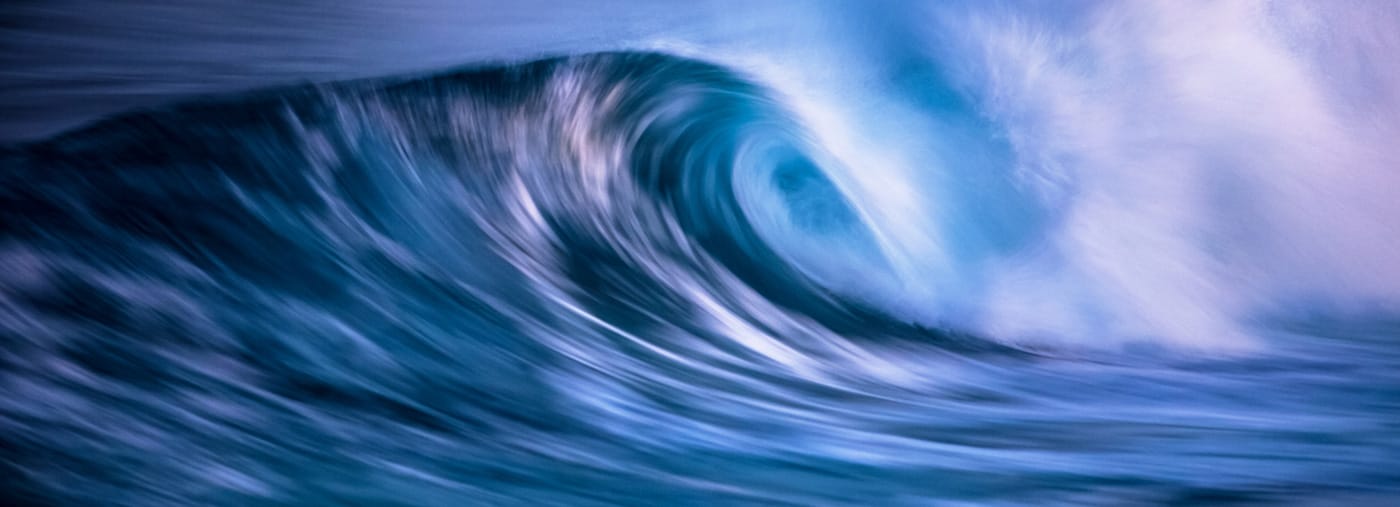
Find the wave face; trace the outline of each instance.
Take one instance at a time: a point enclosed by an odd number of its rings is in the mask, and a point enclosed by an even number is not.
[[[1392,313],[1396,280],[1379,267],[1392,225],[1373,222],[1386,152],[1361,150],[1394,119],[1371,122],[1367,134],[1304,83],[1304,71],[1267,58],[1273,48],[1248,37],[1205,63],[1265,62],[1260,104],[1219,101],[1222,82],[1162,82],[1135,64],[1202,60],[1153,60],[1121,45],[1127,32],[1211,42],[1211,27],[1185,35],[1153,22],[1165,5],[1091,16],[1084,45],[1070,47],[1002,11],[914,14],[918,23],[962,27],[959,32],[892,31],[899,77],[851,99],[841,78],[738,58],[726,65],[655,52],[592,53],[432,75],[281,88],[131,113],[0,153],[0,445],[6,495],[27,503],[129,505],[731,505],[1086,504],[1382,502],[1400,494],[1400,332]],[[1326,197],[1317,187],[1357,190],[1354,202],[1319,207],[1344,223],[1329,231],[1280,207],[1288,199]],[[1303,134],[1278,134],[1241,119],[1286,95]],[[1374,280],[1339,269],[1335,250],[1286,244],[1305,234],[1348,251]],[[1300,164],[1351,161],[1360,176],[1342,183],[1316,177]],[[1294,147],[1298,135],[1324,136],[1328,122],[1350,138]],[[1212,69],[1168,69],[1189,76],[1220,76]],[[1113,108],[1123,102],[1147,105],[1134,116]],[[1188,109],[1223,104],[1213,118]]]

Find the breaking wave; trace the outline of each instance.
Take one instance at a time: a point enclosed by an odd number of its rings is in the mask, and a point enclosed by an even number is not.
[[[1397,493],[1395,304],[1400,282],[1385,269],[1395,236],[1392,156],[1379,140],[1397,133],[1393,98],[1371,89],[1372,122],[1311,81],[1307,60],[1263,35],[1171,22],[1172,4],[1144,4],[1090,15],[1073,43],[1010,11],[918,13],[918,20],[955,29],[894,35],[900,80],[864,87],[789,63],[734,57],[722,64],[684,56],[695,51],[593,53],[415,76],[279,88],[126,114],[0,153],[0,305],[2,468],[14,497],[46,503],[162,504],[651,504],[913,504],[932,500],[1073,503],[1110,497],[1129,503],[1358,498]],[[1221,6],[1220,23],[1262,15]],[[1259,82],[1235,83],[1241,67]],[[1346,177],[1316,167],[1349,166]]]

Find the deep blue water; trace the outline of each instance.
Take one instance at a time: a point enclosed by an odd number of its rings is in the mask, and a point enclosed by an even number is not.
[[[1400,240],[1393,200],[1400,157],[1387,140],[1400,131],[1400,67],[1371,58],[1400,45],[1384,28],[1400,14],[1383,2],[1335,7],[1268,2],[1100,4],[777,4],[751,8],[719,2],[676,7],[443,4],[350,8],[322,19],[315,2],[259,9],[149,4],[16,4],[8,43],[32,51],[4,62],[8,138],[0,157],[0,495],[14,505],[1390,505],[1400,497],[1400,274],[1390,264]]]

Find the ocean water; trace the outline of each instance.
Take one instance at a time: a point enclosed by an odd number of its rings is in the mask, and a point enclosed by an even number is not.
[[[12,1],[0,14],[0,451],[0,504],[28,505],[1392,505],[1400,501],[1400,183],[1400,11],[1394,2],[598,2],[143,2]]]

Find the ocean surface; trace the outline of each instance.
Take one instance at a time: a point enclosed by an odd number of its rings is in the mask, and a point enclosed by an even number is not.
[[[20,0],[0,7],[0,505],[601,505],[1400,505],[1400,129],[1400,4],[1386,1],[896,2],[322,2]]]

